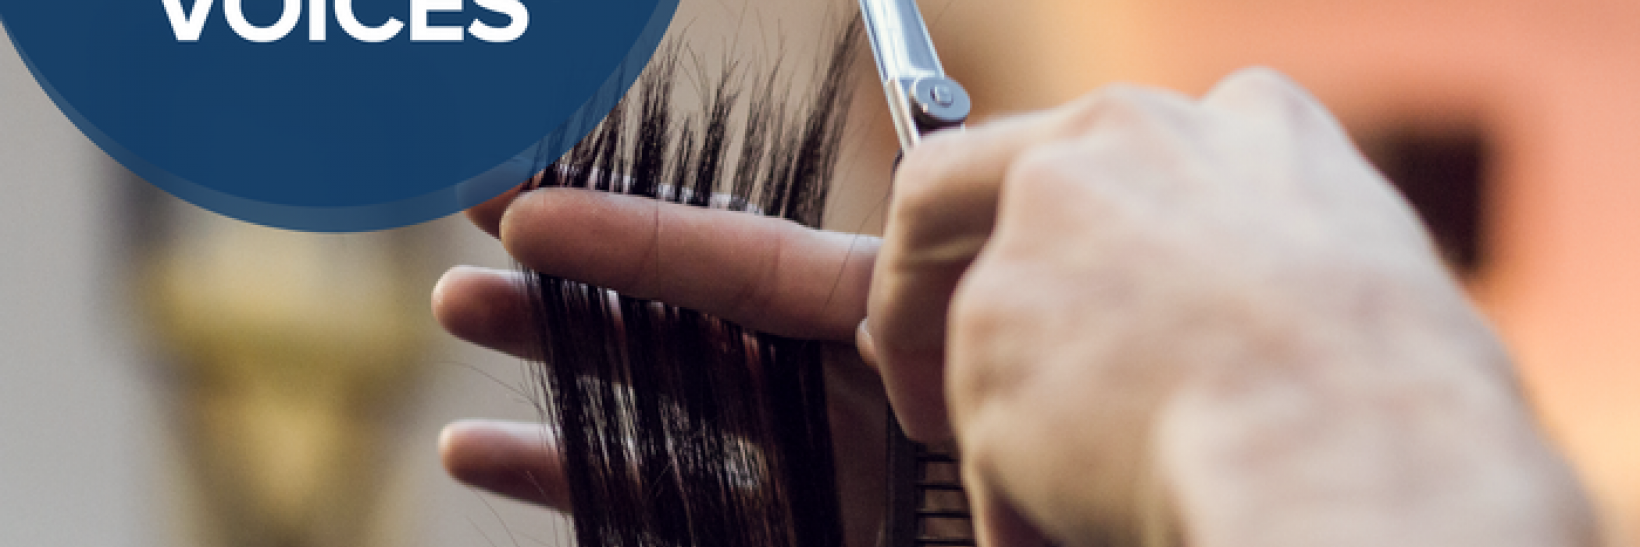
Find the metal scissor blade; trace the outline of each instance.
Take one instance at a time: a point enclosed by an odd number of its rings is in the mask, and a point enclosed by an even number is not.
[[[960,84],[946,77],[915,0],[860,0],[861,10],[888,100],[890,112],[903,150],[913,149],[924,134],[937,130],[962,126],[970,111],[970,99]]]
[[[900,78],[934,76],[944,76],[943,70],[915,0],[860,0],[862,13],[873,50],[875,54],[880,77],[885,81]]]

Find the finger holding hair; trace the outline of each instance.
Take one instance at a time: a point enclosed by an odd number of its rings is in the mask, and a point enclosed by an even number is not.
[[[812,229],[791,221],[740,212],[661,202],[650,198],[571,188],[543,188],[518,196],[507,209],[498,226],[502,241],[511,256],[531,270],[614,290],[626,296],[650,299],[714,315],[762,332],[796,338],[843,341],[852,340],[856,325],[865,314],[865,298],[878,241],[874,237]]]
[[[516,499],[564,512],[572,509],[569,488],[555,436],[543,424],[481,420],[465,420],[446,425],[439,438],[439,452],[446,471],[454,478],[468,485]]]

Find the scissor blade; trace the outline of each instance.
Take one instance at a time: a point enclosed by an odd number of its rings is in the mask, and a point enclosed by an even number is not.
[[[862,12],[879,71],[882,81],[945,75],[915,0],[860,0]]]

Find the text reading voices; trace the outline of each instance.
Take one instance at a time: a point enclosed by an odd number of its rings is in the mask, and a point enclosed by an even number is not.
[[[458,26],[437,26],[429,24],[429,12],[462,12],[464,0],[410,0],[409,40],[413,42],[461,42],[467,33],[481,41],[503,43],[516,40],[525,33],[529,24],[529,12],[520,0],[472,0],[480,8],[504,15],[511,20],[506,26],[495,27],[476,19],[465,28]],[[294,30],[303,13],[303,0],[284,0],[282,13],[276,22],[266,26],[255,25],[246,18],[243,7],[244,0],[223,0],[223,13],[231,29],[245,40],[262,43],[280,41]],[[406,25],[398,19],[390,17],[382,24],[371,26],[361,23],[353,12],[353,0],[334,0],[335,21],[347,35],[362,42],[385,42],[398,36]],[[181,0],[162,0],[172,30],[178,42],[198,42],[214,5],[214,0],[195,0],[190,10],[184,10]],[[308,0],[308,40],[318,42],[326,41],[327,32],[327,0]]]

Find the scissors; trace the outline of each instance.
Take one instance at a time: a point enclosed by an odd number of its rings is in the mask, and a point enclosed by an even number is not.
[[[861,10],[900,145],[901,155],[917,146],[925,135],[936,131],[963,128],[972,107],[966,89],[945,74],[915,0],[860,0]],[[959,479],[955,450],[933,448],[907,440],[890,408],[888,423],[888,499],[882,547],[954,547],[975,545],[967,499]]]
[[[890,111],[903,152],[913,149],[925,134],[944,129],[960,128],[966,121],[971,109],[971,101],[966,91],[959,83],[945,75],[915,0],[860,0],[862,15],[887,97]]]

